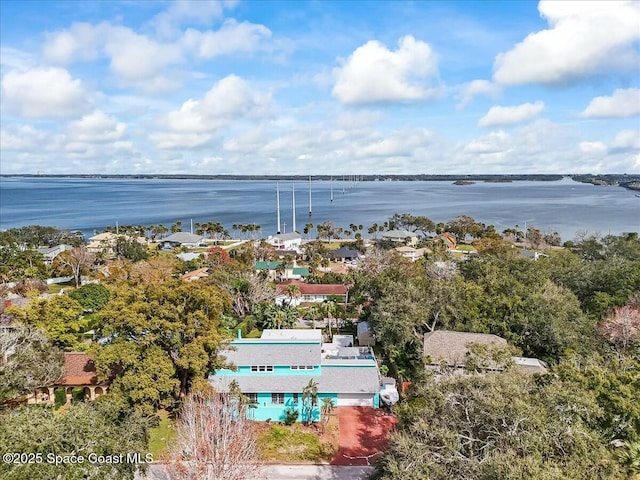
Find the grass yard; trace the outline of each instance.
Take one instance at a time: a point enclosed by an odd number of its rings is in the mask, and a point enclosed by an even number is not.
[[[149,430],[149,451],[153,456],[153,460],[159,460],[167,453],[172,441],[175,437],[176,432],[173,426],[173,421],[168,417],[168,412],[164,410],[157,411],[160,419],[158,426],[154,427]]]
[[[328,423],[325,433],[321,434],[321,425],[316,423],[317,429],[311,426],[307,427],[300,423],[289,426],[277,424],[258,424],[259,431],[258,442],[262,457],[265,462],[290,463],[319,462],[330,462],[337,453],[339,436],[337,416],[332,415]]]

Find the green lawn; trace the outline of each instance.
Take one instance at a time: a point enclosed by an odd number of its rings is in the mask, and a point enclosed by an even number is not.
[[[458,244],[456,248],[456,249],[461,251],[476,252],[477,250],[476,248],[471,245],[465,244]]]
[[[263,460],[269,462],[281,462],[286,463],[331,461],[337,452],[337,418],[332,418],[325,434],[321,435],[317,433],[309,427],[306,427],[299,423],[290,426],[280,425],[273,425],[267,426],[259,433],[258,442]]]
[[[166,454],[175,436],[175,430],[173,426],[173,421],[168,416],[168,412],[164,410],[159,410],[158,414],[160,421],[158,426],[150,429],[149,434],[149,451],[153,456],[154,460],[159,460],[162,456]]]

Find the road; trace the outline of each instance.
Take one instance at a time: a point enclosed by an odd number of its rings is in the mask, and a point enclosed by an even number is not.
[[[373,471],[373,467],[367,466],[346,466],[324,465],[269,465],[263,467],[261,473],[255,480],[366,480]],[[167,474],[164,464],[154,463],[149,466],[146,476],[136,475],[136,480],[170,480],[171,477]]]

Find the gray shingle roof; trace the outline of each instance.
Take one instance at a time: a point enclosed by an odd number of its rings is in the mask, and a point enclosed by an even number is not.
[[[318,342],[297,343],[287,344],[285,349],[282,345],[261,342],[252,344],[245,341],[239,344],[232,343],[236,350],[227,350],[219,353],[227,358],[227,363],[232,363],[237,366],[260,365],[286,366],[295,365],[319,365],[321,358],[321,344]]]
[[[188,232],[176,232],[171,235],[160,240],[160,243],[164,242],[187,243],[198,243],[203,241],[204,237],[200,235],[192,234]]]
[[[279,234],[273,237],[274,240],[277,239],[281,241],[281,242],[285,241],[301,239],[302,237],[299,233],[295,232],[289,232],[287,233]]]
[[[440,330],[424,334],[424,355],[430,357],[432,365],[444,361],[449,365],[463,365],[465,362],[465,357],[468,351],[468,345],[474,343],[497,347],[507,347],[507,341],[501,337],[491,334],[460,332]]]
[[[228,392],[230,383],[234,380],[238,383],[240,390],[244,393],[254,393],[263,392],[286,393],[301,392],[311,379],[315,380],[318,384],[318,393],[377,393],[380,389],[380,378],[376,367],[322,367],[322,375],[272,375],[266,374],[235,376],[209,376],[209,383],[219,392]]]

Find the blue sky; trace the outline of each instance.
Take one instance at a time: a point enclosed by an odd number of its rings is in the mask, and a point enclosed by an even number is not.
[[[318,174],[413,173],[640,173],[640,3],[617,1],[411,2],[129,1],[4,1],[0,2],[1,37],[0,173],[13,173]]]

